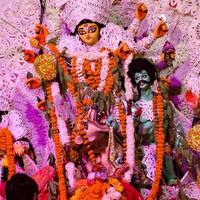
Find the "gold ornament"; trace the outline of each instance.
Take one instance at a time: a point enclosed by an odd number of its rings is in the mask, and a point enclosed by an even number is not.
[[[192,127],[189,131],[186,136],[186,140],[189,146],[189,147],[198,152],[200,152],[200,125],[195,125],[197,126]]]
[[[47,81],[50,81],[56,78],[56,61],[54,57],[52,55],[48,54],[44,54],[37,56],[37,57],[34,63],[34,67],[39,76],[41,76],[41,78]]]

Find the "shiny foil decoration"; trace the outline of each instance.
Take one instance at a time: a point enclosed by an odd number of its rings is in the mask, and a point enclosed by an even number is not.
[[[52,55],[48,54],[44,54],[37,56],[37,57],[34,63],[34,67],[38,75],[43,79],[47,81],[50,81],[56,78],[56,61],[54,57]]]
[[[200,152],[200,125],[195,125],[197,126],[192,127],[189,131],[186,136],[186,140],[189,146],[189,147],[198,152]]]

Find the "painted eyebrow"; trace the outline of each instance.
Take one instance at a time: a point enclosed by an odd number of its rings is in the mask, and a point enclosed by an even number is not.
[[[141,72],[143,74],[147,74],[147,72],[143,72],[145,71]]]
[[[93,28],[97,28],[97,26],[95,25],[91,25],[93,26],[89,26],[89,29]]]

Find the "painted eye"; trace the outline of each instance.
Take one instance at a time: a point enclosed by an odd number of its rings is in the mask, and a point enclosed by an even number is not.
[[[81,35],[85,35],[87,33],[84,31],[79,31],[78,34]]]
[[[138,81],[139,79],[139,77],[135,77],[135,80]]]
[[[97,28],[90,28],[92,29],[88,29],[90,30],[87,32],[92,33],[96,32]]]
[[[142,75],[142,78],[147,78],[147,75]]]

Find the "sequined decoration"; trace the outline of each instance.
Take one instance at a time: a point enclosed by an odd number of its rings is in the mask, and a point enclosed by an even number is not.
[[[192,128],[190,130],[187,134],[186,136],[186,140],[189,146],[189,147],[198,152],[200,152],[200,125],[197,125]]]
[[[34,67],[36,71],[40,77],[47,81],[50,81],[56,78],[56,61],[54,57],[52,55],[48,54],[41,54],[43,55],[39,55],[36,59],[34,65]]]

